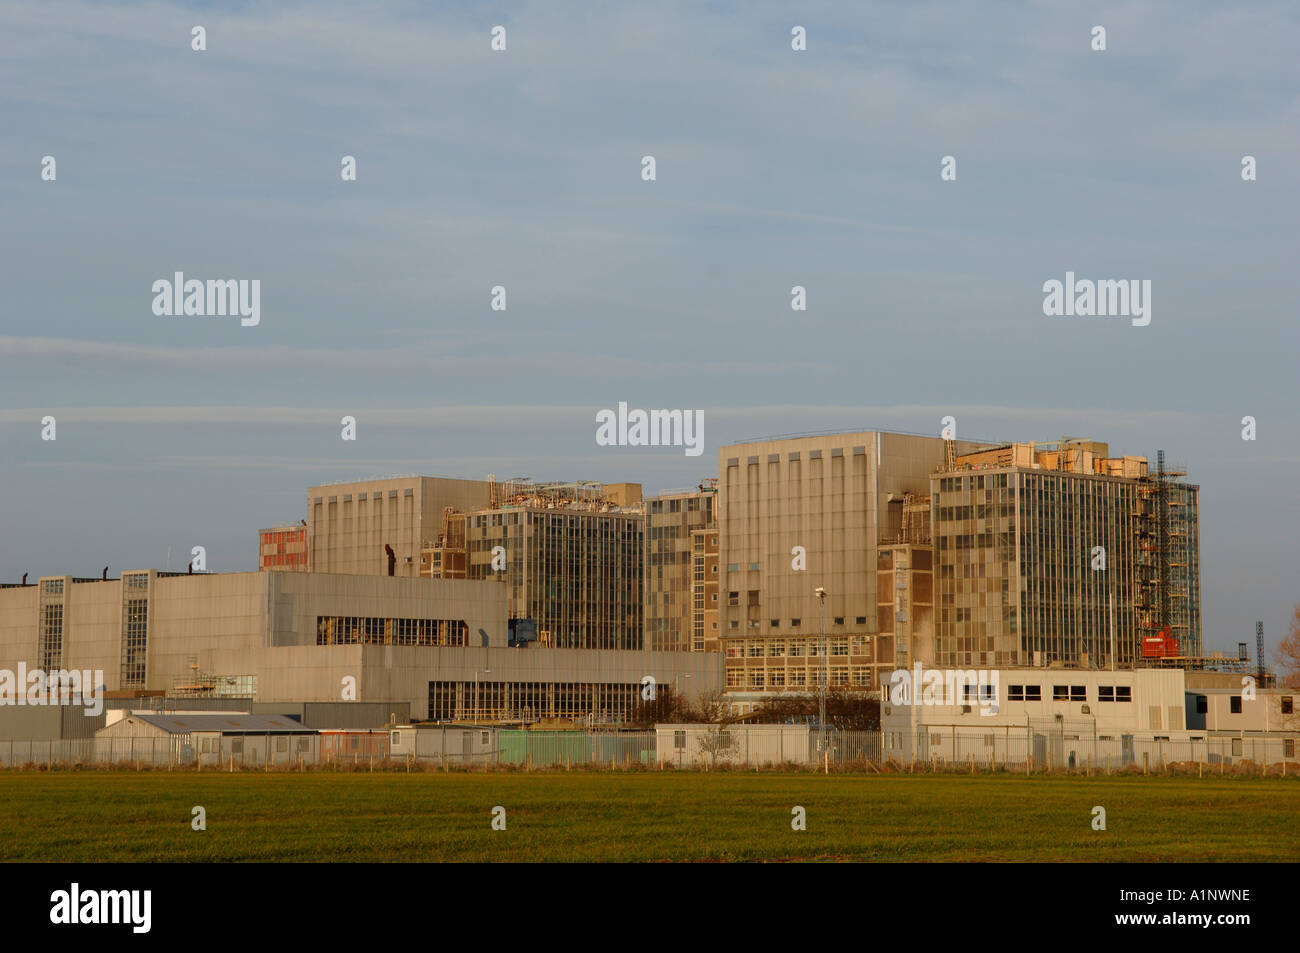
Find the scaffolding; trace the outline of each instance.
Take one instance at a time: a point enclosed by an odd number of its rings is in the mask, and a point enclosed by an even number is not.
[[[1135,602],[1140,630],[1151,636],[1165,630],[1178,640],[1181,657],[1196,657],[1200,655],[1199,627],[1195,624],[1192,587],[1197,573],[1194,488],[1183,482],[1186,472],[1181,466],[1166,467],[1164,450],[1157,451],[1157,471],[1142,480],[1133,517],[1138,554]]]

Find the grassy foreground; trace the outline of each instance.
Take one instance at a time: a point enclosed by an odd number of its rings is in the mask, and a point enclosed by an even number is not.
[[[794,860],[957,861],[1293,861],[1300,847],[1300,783],[1278,779],[849,775],[713,773],[415,774],[192,774],[85,772],[0,773],[0,859],[14,861],[779,861]],[[207,831],[191,830],[192,807],[206,808]],[[807,831],[792,831],[792,809],[806,808]],[[1106,831],[1091,829],[1095,805],[1106,808]],[[506,830],[492,830],[492,809],[506,808]]]

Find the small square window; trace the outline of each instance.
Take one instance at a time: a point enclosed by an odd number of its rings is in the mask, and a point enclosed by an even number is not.
[[[1230,697],[1230,712],[1234,714],[1240,714],[1242,711],[1242,699],[1240,695]]]

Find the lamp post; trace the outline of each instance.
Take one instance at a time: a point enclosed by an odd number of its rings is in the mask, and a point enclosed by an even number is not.
[[[822,750],[826,751],[826,696],[828,689],[829,675],[828,652],[825,625],[825,604],[826,590],[822,587],[818,587],[815,591],[819,601],[819,650],[822,656],[823,678],[820,685],[819,698],[819,730],[822,742],[821,746]]]

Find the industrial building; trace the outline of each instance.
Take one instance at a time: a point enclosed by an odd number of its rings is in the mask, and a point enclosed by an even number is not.
[[[1141,659],[1142,638],[1169,627],[1185,656],[1200,656],[1198,487],[1184,483],[1182,473],[1163,468],[1150,475],[1145,457],[1109,457],[1106,443],[1066,439],[1050,445],[1014,444],[956,457],[931,479],[932,521],[939,605],[933,657],[936,664],[1006,666],[1060,663],[1089,667],[1131,666]]]
[[[0,587],[0,666],[101,671],[107,692],[158,693],[193,704],[347,702],[379,702],[395,711],[405,702],[411,718],[618,723],[639,699],[645,676],[692,694],[721,688],[721,661],[716,654],[562,647],[546,651],[510,643],[505,586],[487,581],[265,571],[227,574],[186,574],[141,570],[116,579],[42,578],[37,585]]]
[[[950,443],[940,438],[878,432],[859,432],[760,441],[720,447],[718,520],[721,573],[719,623],[726,654],[727,686],[742,709],[760,703],[765,692],[814,690],[824,677],[820,652],[819,611],[824,611],[832,683],[872,690],[895,664],[894,636],[879,625],[881,598],[878,588],[879,546],[903,535],[905,502],[929,495],[931,475],[942,468]],[[982,448],[981,444],[962,442],[952,445],[962,453]],[[820,606],[816,589],[826,590],[825,606]]]
[[[421,573],[436,579],[489,580],[504,591],[511,618],[531,620],[540,647],[639,650],[644,647],[644,520],[640,484],[556,483],[515,482],[492,508],[447,512],[442,533],[421,555]]]
[[[717,479],[707,478],[695,489],[665,491],[645,500],[645,637],[650,648],[683,651],[719,650],[717,622],[718,598],[718,535],[716,517]]]
[[[498,486],[495,482],[434,477],[407,476],[321,485],[309,488],[307,514],[308,570],[312,572],[384,575],[419,577],[421,551],[441,532],[446,509],[469,510],[490,506]]]
[[[258,570],[307,572],[308,560],[307,528],[305,519],[299,524],[278,526],[259,530]]]
[[[1245,758],[1261,764],[1295,759],[1300,723],[1293,715],[1297,693],[1245,678],[1238,672],[1187,672],[1178,668],[1107,669],[1035,668],[906,671],[882,686],[883,757],[900,762],[929,761],[1004,765],[1031,762],[1042,767],[1116,767],[1184,761],[1218,764]],[[927,683],[929,673],[939,676]]]

